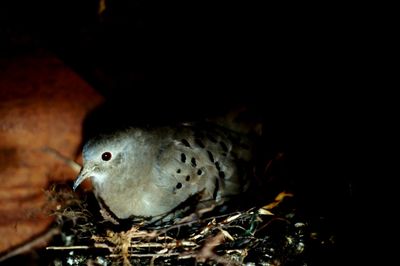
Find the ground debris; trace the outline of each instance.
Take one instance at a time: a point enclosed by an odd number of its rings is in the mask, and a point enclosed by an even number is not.
[[[320,241],[318,232],[313,231],[310,222],[297,214],[293,193],[280,192],[272,202],[267,202],[261,207],[255,207],[229,212],[220,212],[217,208],[210,212],[204,212],[204,216],[194,215],[186,216],[172,221],[156,224],[143,220],[116,225],[104,219],[98,211],[90,210],[89,205],[91,200],[89,196],[84,200],[78,200],[72,191],[62,194],[58,191],[58,199],[67,204],[62,207],[59,203],[54,214],[62,232],[60,238],[49,245],[46,250],[54,256],[54,265],[207,265],[307,265],[308,242],[313,241]]]

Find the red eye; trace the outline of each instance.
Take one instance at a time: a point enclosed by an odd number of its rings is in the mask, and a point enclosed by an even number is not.
[[[111,159],[112,155],[110,152],[104,152],[102,155],[102,160],[105,161],[109,161]]]

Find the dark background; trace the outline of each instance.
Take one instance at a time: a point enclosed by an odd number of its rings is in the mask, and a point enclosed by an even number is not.
[[[288,161],[288,173],[294,180],[299,199],[309,216],[326,217],[337,234],[340,254],[351,255],[348,251],[356,237],[353,232],[354,202],[354,183],[352,174],[348,168],[353,150],[351,143],[354,137],[351,131],[355,118],[348,108],[354,101],[349,92],[355,84],[353,78],[357,47],[351,41],[357,33],[357,26],[349,21],[350,11],[333,6],[261,5],[246,3],[190,3],[174,3],[152,4],[142,0],[107,1],[104,13],[98,14],[98,1],[16,1],[2,1],[0,8],[0,56],[7,59],[44,50],[49,51],[61,59],[107,99],[107,108],[100,113],[103,123],[123,123],[128,120],[141,119],[176,120],[207,117],[239,105],[249,106],[253,113],[265,122],[266,144],[273,154],[280,151],[284,152]]]
[[[357,33],[355,26],[347,23],[345,10],[337,14],[335,7],[321,6],[317,12],[312,6],[229,4],[201,4],[167,3],[154,5],[138,0],[129,1],[125,0],[107,1],[106,9],[102,14],[98,14],[98,1],[32,1],[17,0],[4,2],[0,10],[2,55],[8,56],[14,52],[38,46],[52,51],[84,77],[106,96],[120,97],[121,93],[137,93],[132,102],[140,104],[136,99],[142,92],[145,99],[166,97],[170,100],[197,102],[213,100],[223,104],[230,101],[257,100],[268,105],[274,102],[284,103],[294,96],[301,96],[311,89],[317,89],[314,95],[304,95],[306,100],[309,96],[321,103],[330,101],[322,96],[320,92],[338,88],[351,75],[351,66],[356,58],[355,46],[351,41]],[[284,99],[270,95],[288,88],[294,93],[283,93]],[[335,96],[336,90],[327,97]],[[295,107],[303,107],[300,102]]]

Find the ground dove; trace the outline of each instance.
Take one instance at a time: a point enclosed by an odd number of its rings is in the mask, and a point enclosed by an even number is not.
[[[183,124],[175,127],[139,128],[130,128],[118,131],[111,134],[98,136],[88,141],[83,147],[83,167],[74,184],[74,190],[87,178],[91,179],[95,193],[116,217],[123,219],[133,216],[152,217],[158,217],[168,213],[190,197],[197,194],[201,196],[200,201],[204,206],[221,203],[226,199],[244,192],[248,187],[251,174],[252,145],[247,137],[222,127],[208,124],[203,125]]]

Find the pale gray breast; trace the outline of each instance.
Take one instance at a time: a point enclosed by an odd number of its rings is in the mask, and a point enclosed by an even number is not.
[[[236,133],[220,127],[209,125],[187,125],[172,129],[163,129],[168,132],[162,134],[168,136],[163,143],[157,159],[156,166],[160,174],[157,182],[159,186],[165,187],[171,191],[171,197],[175,197],[177,202],[184,201],[190,196],[204,190],[202,201],[212,199],[218,201],[228,196],[239,194],[247,189],[249,181],[249,173],[251,168],[252,150],[252,145],[249,139]]]

